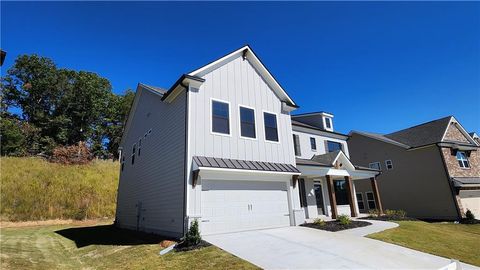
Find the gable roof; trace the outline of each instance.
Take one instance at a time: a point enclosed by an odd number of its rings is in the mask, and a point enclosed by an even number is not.
[[[407,145],[411,147],[416,147],[433,144],[434,143],[441,142],[446,131],[451,121],[452,116],[448,116],[440,119],[435,120],[415,126],[385,135],[385,137],[389,138],[396,141]]]
[[[348,135],[341,133],[338,132],[325,130],[308,124],[295,120],[292,117],[291,122],[291,123],[293,126],[297,126],[307,128],[318,131],[326,133],[328,133],[343,136],[348,137]]]
[[[275,78],[263,63],[257,56],[249,45],[246,45],[212,62],[197,69],[192,71],[185,75],[201,77],[207,73],[211,71],[240,56],[249,61],[259,73],[266,82],[278,96],[278,97],[288,105],[292,107],[299,108],[293,100]]]
[[[350,132],[350,136],[355,133],[378,140],[405,148],[415,148],[439,143],[444,141],[445,134],[451,123],[457,123],[460,131],[466,135],[468,135],[463,128],[453,116],[448,116],[411,127],[385,135],[373,133],[354,131]],[[469,141],[474,144],[472,139],[465,136]]]

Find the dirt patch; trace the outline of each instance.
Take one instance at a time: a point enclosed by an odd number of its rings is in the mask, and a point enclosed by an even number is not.
[[[334,232],[339,231],[356,228],[363,227],[371,225],[371,223],[364,221],[360,221],[354,220],[347,224],[345,225],[340,223],[339,221],[328,221],[322,224],[308,223],[306,223],[299,226],[302,226],[312,228],[329,231]]]
[[[29,227],[40,226],[57,225],[61,225],[90,226],[98,224],[106,224],[114,222],[112,219],[101,219],[83,220],[61,219],[56,219],[54,220],[50,220],[28,221],[15,222],[5,221],[0,221],[0,228],[10,228]]]

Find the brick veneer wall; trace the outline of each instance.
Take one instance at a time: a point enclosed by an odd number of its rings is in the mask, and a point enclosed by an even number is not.
[[[450,177],[480,177],[480,152],[479,154],[480,148],[476,151],[471,151],[470,157],[468,159],[470,163],[470,168],[461,168],[456,157],[457,156],[452,155],[450,148],[442,148],[442,152],[445,160]]]
[[[469,143],[468,139],[467,139],[464,135],[459,129],[455,123],[451,123],[447,130],[447,131],[445,134],[445,140],[450,141],[464,142]]]

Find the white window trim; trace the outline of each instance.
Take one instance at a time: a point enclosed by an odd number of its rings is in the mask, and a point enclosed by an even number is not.
[[[462,161],[462,166],[461,164],[460,168],[465,169],[469,169],[471,168],[470,163],[470,162],[467,155],[465,151],[458,151],[455,157],[457,161],[458,164],[458,161]],[[458,157],[457,156],[459,152],[463,153],[465,157],[465,159],[462,159],[464,158],[458,159]],[[469,166],[467,167],[463,166],[465,165],[464,161],[467,161]]]
[[[377,206],[375,201],[375,197],[373,193],[374,192],[369,191],[364,193],[366,194],[366,196],[367,206],[369,210],[377,209]],[[376,208],[370,208],[369,203],[370,202],[372,201],[374,203],[375,207]],[[368,197],[367,193],[368,195],[369,193],[372,194],[373,198],[373,200],[369,200]]]
[[[377,164],[378,163],[379,166],[378,167],[379,170],[382,170],[381,165],[381,163],[379,162],[378,162],[373,162],[369,163],[369,168],[374,169],[376,168],[372,168],[371,165],[373,164]]]
[[[258,132],[257,123],[256,112],[255,108],[248,106],[240,104],[238,106],[238,115],[239,119],[238,123],[239,137],[243,139],[254,140],[254,141],[258,140]],[[247,137],[242,136],[241,123],[241,115],[240,111],[243,106],[243,108],[252,109],[254,113],[255,129],[255,138]]]
[[[230,102],[223,100],[214,98],[210,98],[210,122],[210,133],[213,135],[217,135],[221,136],[232,137],[232,120],[231,122],[232,117],[231,110],[231,106]],[[213,131],[213,101],[215,101],[228,104],[229,118],[228,116],[229,126],[229,134],[220,133],[216,132]]]
[[[392,160],[385,160],[385,166],[386,170],[392,170],[394,169],[394,168]],[[390,162],[391,168],[389,169],[388,162]]]
[[[329,131],[333,131],[333,124],[332,117],[323,116],[322,119],[323,117],[323,123],[325,130]],[[330,121],[330,128],[328,128],[326,124],[326,121],[327,117]]]
[[[281,139],[279,125],[279,118],[277,113],[265,110],[262,110],[262,114],[263,130],[263,135],[264,139],[266,142],[276,144],[280,144]],[[276,119],[277,129],[277,133],[278,141],[275,141],[267,140],[266,135],[266,129],[264,113],[267,113],[275,115]]]
[[[314,137],[309,137],[309,141],[311,150],[312,152],[316,152],[318,151],[318,147],[316,138]],[[312,139],[314,139],[315,145],[315,149],[312,148],[311,138]]]
[[[357,206],[358,206],[359,210],[366,210],[365,205],[364,197],[363,196],[362,192],[356,192],[356,195],[360,194],[361,196],[361,200],[358,200],[358,198],[356,198],[357,202]],[[358,205],[358,202],[362,202],[363,204],[363,208],[360,208]]]

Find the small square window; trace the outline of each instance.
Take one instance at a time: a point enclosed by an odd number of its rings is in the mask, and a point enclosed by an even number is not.
[[[215,101],[217,100],[212,100],[212,132],[215,133],[223,134],[228,135],[230,134],[229,113],[229,104],[225,102]]]
[[[392,170],[393,168],[393,164],[392,160],[387,160],[386,159],[385,164],[387,170]]]
[[[278,136],[277,119],[276,115],[271,113],[264,112],[264,116],[265,134],[265,139],[268,141],[278,142],[279,140]]]
[[[312,137],[310,137],[311,150],[314,151],[318,150],[317,149],[316,144],[316,139]]]

